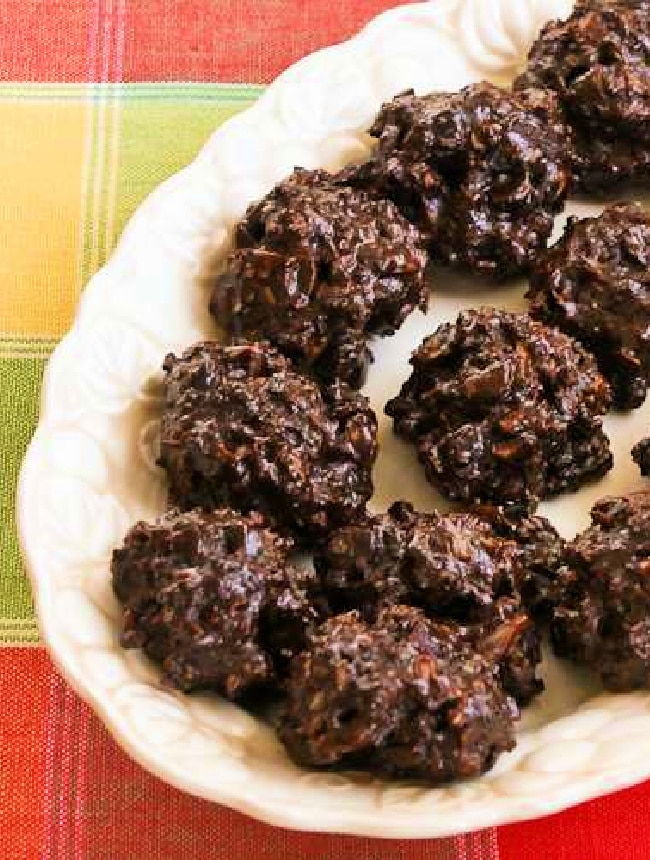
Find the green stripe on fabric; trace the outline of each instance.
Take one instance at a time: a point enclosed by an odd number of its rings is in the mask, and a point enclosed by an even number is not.
[[[0,557],[2,564],[2,575],[0,579],[0,618],[7,631],[11,629],[11,623],[26,619],[33,619],[33,610],[30,592],[20,556],[16,532],[15,513],[15,489],[21,461],[37,420],[40,384],[45,362],[43,357],[4,357],[0,358],[0,525]]]
[[[216,84],[58,85],[48,84],[0,84],[0,99],[75,99],[87,104],[86,152],[81,193],[83,202],[80,228],[83,248],[78,264],[78,289],[82,288],[95,271],[106,262],[122,229],[139,204],[159,183],[191,161],[212,131],[236,113],[250,106],[263,91],[263,87]],[[56,343],[51,339],[0,335],[0,644],[33,644],[39,641],[29,587],[20,558],[15,529],[15,486],[23,454],[36,423],[41,379],[44,365]]]
[[[124,102],[122,109],[122,133],[120,139],[117,185],[117,209],[114,236],[119,235],[138,202],[165,179],[183,167],[192,160],[212,132],[231,117],[252,104],[256,98],[250,93],[246,98],[235,101],[224,98],[224,93],[218,90],[214,97],[200,103],[194,100],[171,103],[152,99]]]
[[[84,200],[85,219],[82,264],[80,275],[81,286],[106,262],[127,221],[137,206],[158,184],[192,160],[211,132],[231,117],[252,105],[262,91],[261,87],[225,85],[144,84],[140,85],[97,85],[92,91],[88,157],[91,167]]]
[[[51,338],[29,337],[23,337],[0,333],[0,359],[7,358],[38,358],[47,359],[50,355],[56,345],[57,341]]]
[[[26,619],[22,620],[10,619],[0,619],[0,644],[17,645],[37,645],[40,641],[40,636],[38,626],[35,619]]]
[[[128,84],[102,83],[89,84],[9,83],[0,82],[0,99],[24,100],[111,100],[120,99],[132,101],[139,100],[188,100],[250,103],[259,97],[265,88],[260,85],[248,84],[150,83]]]
[[[82,197],[82,222],[83,250],[79,275],[79,291],[92,276],[107,260],[112,246],[112,237],[107,236],[107,221],[109,217],[109,200],[117,171],[116,155],[120,131],[120,117],[123,100],[120,96],[119,88],[114,87],[107,93],[102,86],[99,93],[105,93],[104,97],[85,99],[87,107],[86,132],[87,137]]]

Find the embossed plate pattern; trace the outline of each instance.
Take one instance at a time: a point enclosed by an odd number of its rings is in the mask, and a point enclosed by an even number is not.
[[[118,644],[119,610],[109,585],[109,553],[133,521],[159,513],[164,507],[165,483],[156,465],[158,398],[156,376],[165,352],[185,346],[213,332],[206,310],[208,285],[229,247],[232,226],[250,203],[296,166],[335,168],[369,154],[366,129],[381,102],[403,89],[455,89],[481,77],[507,83],[521,65],[529,45],[545,18],[569,13],[567,0],[439,0],[393,10],[377,18],[355,39],[306,58],[283,74],[251,109],[217,130],[194,162],[155,191],[134,215],[111,261],[87,286],[74,327],[53,355],[45,375],[41,420],[23,467],[19,490],[20,536],[35,595],[43,638],[68,681],[90,702],[120,743],[144,766],[182,789],[288,827],[384,836],[431,837],[541,815],[650,776],[650,695],[603,696],[590,683],[551,659],[544,665],[548,690],[525,717],[517,750],[501,759],[493,771],[479,780],[437,789],[380,781],[362,775],[307,773],[292,766],[270,729],[235,706],[210,696],[183,697],[161,689],[156,671],[139,653],[122,651]],[[408,355],[424,334],[462,308],[486,302],[522,308],[523,285],[495,291],[441,277],[428,315],[415,314],[395,337],[376,344],[374,366],[367,389],[378,412],[406,375]],[[607,419],[618,467],[599,485],[544,507],[567,535],[584,526],[590,504],[600,494],[630,489],[640,483],[629,457],[629,448],[650,424],[648,407],[631,416]],[[439,502],[421,476],[411,451],[394,437],[383,418],[375,504],[380,507],[403,493],[425,508]]]

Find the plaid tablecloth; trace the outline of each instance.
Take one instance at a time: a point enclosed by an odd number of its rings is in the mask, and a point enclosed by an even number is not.
[[[183,795],[141,770],[118,749],[100,723],[57,675],[40,643],[15,536],[14,491],[20,460],[36,421],[41,373],[53,346],[71,324],[77,298],[90,275],[104,263],[127,218],[147,192],[190,159],[213,128],[254,101],[265,82],[306,52],[349,35],[392,0],[86,0],[0,0],[0,645],[0,860],[100,860],[238,860],[242,858],[403,858],[407,860],[537,860],[544,858],[629,860],[650,858],[650,785],[644,785],[545,820],[441,841],[384,843],[373,840],[298,834],[272,829],[227,810]]]

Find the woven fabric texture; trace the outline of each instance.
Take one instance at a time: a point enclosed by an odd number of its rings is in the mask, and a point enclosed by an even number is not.
[[[346,38],[376,13],[394,4],[385,0],[142,0],[0,0],[0,709],[0,856],[5,860],[207,860],[278,858],[441,860],[539,860],[543,858],[638,860],[650,858],[650,785],[644,785],[545,820],[438,841],[391,842],[287,832],[271,828],[214,805],[188,797],[144,772],[120,751],[99,722],[59,677],[41,644],[15,534],[15,485],[21,459],[37,419],[41,375],[51,349],[71,325],[77,300],[90,276],[105,262],[128,217],[151,189],[189,161],[215,126],[254,102],[266,82],[308,51]]]

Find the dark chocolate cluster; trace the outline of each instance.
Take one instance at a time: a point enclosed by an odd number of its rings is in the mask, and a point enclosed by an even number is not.
[[[568,132],[557,109],[555,97],[540,90],[515,94],[487,83],[474,84],[456,93],[435,93],[418,97],[410,90],[384,105],[369,133],[378,138],[377,152],[369,163],[347,172],[348,180],[391,197],[428,238],[433,257],[500,280],[528,270],[539,251],[545,248],[553,227],[554,217],[563,208],[570,182]]]
[[[312,637],[310,647],[293,661],[286,706],[280,727],[280,736],[295,760],[304,765],[361,767],[392,776],[423,778],[434,784],[455,778],[477,776],[491,767],[499,754],[514,747],[514,721],[518,713],[514,701],[506,695],[490,661],[483,658],[456,625],[432,622],[419,610],[405,605],[384,608],[374,623],[364,622],[355,611],[329,619]]]
[[[533,271],[528,295],[531,315],[574,336],[596,356],[601,371],[610,383],[615,405],[621,409],[635,408],[644,401],[650,376],[650,218],[639,205],[620,204],[607,208],[599,217],[569,221],[562,239],[538,259]]]
[[[290,658],[305,648],[308,634],[319,620],[317,583],[312,573],[287,563],[293,542],[272,532],[258,513],[245,515],[226,508],[209,512],[197,510],[183,513],[172,510],[153,523],[138,522],[128,533],[122,546],[113,553],[112,570],[114,592],[124,607],[123,646],[140,647],[161,666],[164,682],[183,691],[212,690],[237,700],[256,690],[275,688],[284,678]]]
[[[637,493],[628,496],[602,499],[591,509],[592,525],[566,547],[566,568],[560,575],[559,602],[555,609],[551,627],[552,640],[556,653],[560,656],[591,667],[599,674],[606,688],[617,691],[650,687],[650,493]]]
[[[646,477],[650,476],[650,437],[646,437],[638,442],[632,449],[632,455],[633,459],[638,465],[642,475]]]
[[[573,168],[578,181],[585,189],[598,190],[605,189],[622,180],[646,178],[650,175],[650,4],[645,0],[580,0],[567,21],[551,21],[544,28],[530,51],[527,69],[515,84],[515,88],[542,87],[557,94],[565,117],[573,132]]]
[[[317,538],[361,513],[372,493],[371,469],[376,455],[376,418],[365,398],[340,385],[321,390],[315,382],[296,372],[289,361],[266,343],[225,347],[209,341],[192,346],[179,358],[169,355],[165,362],[165,407],[162,421],[161,463],[168,473],[171,502],[183,508],[228,506],[244,511],[260,511],[272,523],[302,538]]]
[[[487,508],[473,513],[432,514],[416,513],[408,503],[396,502],[386,514],[372,516],[334,531],[321,552],[316,554],[315,565],[332,611],[358,610],[361,617],[372,622],[386,605],[405,604],[422,608],[429,617],[462,625],[480,652],[488,639],[501,642],[501,664],[505,689],[520,703],[526,703],[543,687],[536,677],[536,667],[541,658],[538,633],[531,617],[544,618],[552,607],[555,578],[562,559],[563,542],[548,521],[540,517],[508,518],[502,511]]]
[[[370,356],[368,340],[372,334],[391,335],[414,309],[426,310],[428,294],[424,273],[427,257],[419,231],[402,216],[392,202],[343,185],[324,171],[297,170],[268,194],[261,202],[252,205],[236,229],[235,247],[212,293],[211,312],[233,339],[268,340],[300,368],[313,373],[324,382],[343,381],[357,388],[364,382]]]
[[[591,355],[573,339],[524,315],[484,308],[461,313],[455,324],[444,324],[412,355],[413,372],[397,397],[387,403],[386,411],[394,420],[396,432],[415,443],[429,480],[451,499],[469,502],[513,503],[529,507],[541,499],[578,487],[608,472],[613,460],[600,418],[611,402],[610,390]]]

